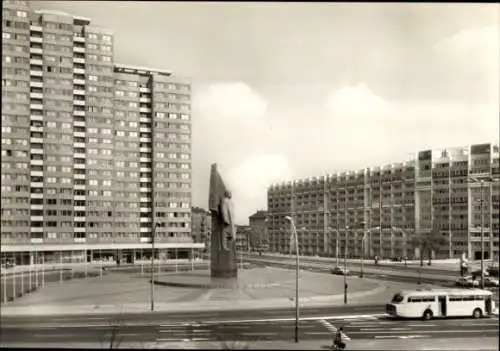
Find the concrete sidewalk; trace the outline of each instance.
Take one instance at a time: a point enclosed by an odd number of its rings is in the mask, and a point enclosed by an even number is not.
[[[358,350],[423,350],[488,351],[499,350],[498,343],[498,338],[492,337],[485,338],[439,338],[425,339],[421,338],[411,339],[357,339],[348,341],[345,351]],[[235,350],[242,349],[265,350],[332,350],[331,345],[333,340],[305,340],[295,344],[293,340],[287,341],[257,341],[253,342],[235,341],[184,341],[162,342],[123,342],[118,345],[113,345],[113,348],[159,349],[209,349],[213,350],[218,349]],[[69,342],[65,346],[75,348],[109,348],[110,346],[103,342],[87,343],[73,343]],[[19,348],[40,347],[39,343],[37,345],[21,342],[17,342],[12,344],[0,343],[0,347],[14,347]],[[43,348],[57,348],[63,345],[57,344],[44,343]]]
[[[407,267],[426,269],[433,270],[431,269],[459,271],[459,265],[460,259],[433,259],[431,267],[427,265],[428,259],[424,259],[424,266],[420,267],[420,260],[407,260]],[[319,262],[330,262],[335,263],[337,259],[332,257],[300,256],[306,260],[316,260]],[[274,253],[265,253],[261,256],[254,254],[250,257],[263,258],[269,257],[286,258],[290,258],[291,255]],[[405,262],[394,262],[390,260],[379,260],[379,266],[389,265],[390,266],[405,266]],[[480,261],[473,261],[469,260],[469,269],[475,270],[480,268]],[[361,259],[347,259],[347,263],[354,263],[361,264]],[[368,265],[373,265],[374,263],[373,259],[365,259],[364,263]],[[491,260],[484,260],[485,267],[488,267],[494,262]],[[343,258],[339,259],[343,262]]]
[[[95,262],[84,264],[86,263],[51,263],[27,265],[20,265],[10,268],[1,268],[0,276],[17,274],[29,272],[30,270],[33,272],[42,272],[40,271],[49,272],[63,270],[72,270],[84,271],[86,266],[87,270],[99,269],[102,267],[108,268],[110,267],[114,270],[126,269],[132,267],[140,267],[141,265],[145,267],[150,267],[152,261],[148,260],[144,260],[142,261],[138,260],[133,264],[123,264],[119,266],[114,262]],[[165,260],[163,261],[155,260],[155,268],[167,266],[189,266],[194,265],[195,267],[208,265],[210,261],[202,260],[195,260],[194,262],[184,259],[176,260]]]

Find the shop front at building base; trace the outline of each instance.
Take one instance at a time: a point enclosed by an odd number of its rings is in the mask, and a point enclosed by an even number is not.
[[[104,262],[120,264],[133,264],[137,261],[151,260],[153,249],[151,243],[121,244],[105,243],[107,244],[45,244],[23,245],[9,245],[1,246],[1,259],[2,267],[13,265],[48,264],[95,263]],[[205,243],[156,243],[154,247],[154,255],[157,260],[190,260],[200,258],[205,247]]]

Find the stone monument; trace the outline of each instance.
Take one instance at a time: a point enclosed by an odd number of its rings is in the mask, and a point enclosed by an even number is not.
[[[237,273],[236,237],[235,233],[234,212],[234,206],[231,197],[231,192],[226,188],[222,179],[217,169],[217,165],[213,164],[211,167],[209,196],[209,209],[211,213],[212,222],[211,245],[211,259],[210,274],[212,278],[237,278]]]

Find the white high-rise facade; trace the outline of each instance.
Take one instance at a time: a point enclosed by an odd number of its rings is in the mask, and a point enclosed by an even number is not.
[[[57,254],[66,260],[78,257],[114,256],[132,261],[151,248],[151,239],[154,233],[159,254],[166,257],[188,257],[194,249],[201,249],[204,245],[192,243],[191,230],[191,85],[189,80],[175,75],[168,71],[115,64],[113,52],[114,38],[112,31],[89,24],[91,20],[55,11],[32,10],[26,1],[3,1],[2,130],[1,247],[3,257],[14,256],[17,261],[28,262],[33,260],[32,251],[45,252],[46,260]]]

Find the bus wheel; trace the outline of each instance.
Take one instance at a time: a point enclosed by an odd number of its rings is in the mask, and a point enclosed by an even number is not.
[[[482,317],[482,313],[481,309],[477,308],[473,311],[473,318],[477,319]]]
[[[433,318],[433,314],[431,310],[426,310],[423,315],[423,319],[426,320],[431,320]]]

